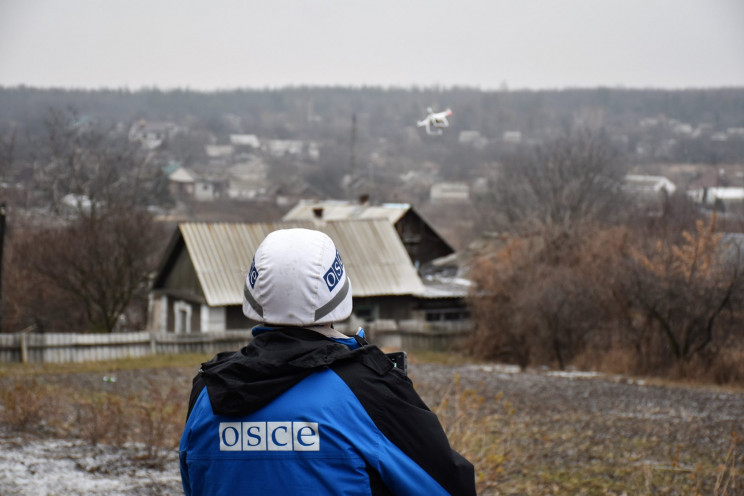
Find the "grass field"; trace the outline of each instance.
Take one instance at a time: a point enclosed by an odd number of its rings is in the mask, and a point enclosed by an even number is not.
[[[563,374],[552,371],[523,371],[494,364],[475,364],[455,355],[410,353],[410,374],[419,393],[440,418],[454,447],[475,464],[479,494],[508,495],[548,495],[571,494],[602,495],[744,495],[740,473],[744,455],[738,436],[744,426],[744,392],[737,390],[590,374]],[[173,456],[183,425],[191,379],[207,356],[186,355],[149,357],[105,363],[22,365],[0,365],[0,419],[2,423],[2,443],[21,437],[79,439],[91,445],[123,450],[134,443],[140,447],[132,463],[152,471],[178,472]]]

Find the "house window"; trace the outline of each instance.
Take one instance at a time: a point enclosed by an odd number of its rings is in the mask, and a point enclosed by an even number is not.
[[[469,312],[465,309],[433,309],[427,311],[425,317],[427,322],[434,322],[457,321],[466,320],[470,317]]]
[[[191,318],[192,310],[191,305],[182,301],[174,302],[174,332],[178,334],[191,332]]]
[[[377,306],[371,305],[358,305],[360,306],[355,306],[354,311],[355,316],[359,319],[369,323],[377,320]]]

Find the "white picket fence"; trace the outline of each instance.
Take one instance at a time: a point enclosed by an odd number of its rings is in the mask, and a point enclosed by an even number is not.
[[[184,334],[162,332],[140,332],[101,334],[95,333],[24,333],[0,334],[0,363],[52,363],[104,361],[157,354],[203,353],[212,354],[222,351],[237,350],[246,345],[251,339],[250,330]],[[436,328],[416,326],[394,327],[379,326],[368,330],[368,341],[383,348],[407,350],[446,350],[456,348],[468,334],[468,328],[460,327]]]

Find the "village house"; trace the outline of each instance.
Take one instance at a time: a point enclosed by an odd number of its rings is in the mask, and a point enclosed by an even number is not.
[[[170,194],[175,198],[180,199],[193,197],[195,190],[196,178],[195,174],[177,163],[171,163],[166,167],[164,171],[168,179],[168,185]]]
[[[479,131],[471,130],[465,130],[460,132],[458,136],[458,143],[465,145],[469,145],[479,150],[483,150],[488,144],[488,139],[483,136]]]
[[[623,190],[635,201],[637,206],[646,212],[650,215],[660,215],[663,211],[669,196],[673,195],[677,189],[675,184],[665,176],[634,174],[629,174],[624,177]]]
[[[408,203],[387,203],[379,205],[373,205],[368,202],[366,197],[362,196],[358,202],[337,200],[311,201],[301,201],[284,216],[283,220],[288,221],[301,220],[312,221],[318,225],[322,225],[326,222],[343,219],[385,219],[393,225],[409,256],[411,261],[417,268],[435,259],[452,254],[456,250]]]
[[[222,197],[226,194],[227,186],[227,181],[217,175],[213,174],[209,177],[203,177],[186,168],[182,167],[179,163],[174,162],[165,167],[163,170],[168,180],[169,191],[173,198],[181,200],[193,200],[201,202],[208,202]]]
[[[385,321],[391,323],[414,320],[427,321],[418,299],[424,296],[424,288],[393,226],[384,219],[332,220],[319,227],[312,221],[297,221],[273,223],[181,223],[175,231],[152,286],[148,327],[153,330],[181,333],[192,333],[250,329],[256,323],[248,320],[242,313],[243,283],[255,250],[268,233],[278,229],[298,227],[321,230],[332,238],[342,256],[351,281],[354,304],[353,314],[347,322],[338,324],[341,329],[348,329],[368,322]]]
[[[724,212],[732,212],[741,213],[744,208],[744,188],[740,187],[704,187],[706,188],[692,189],[687,191],[688,197],[697,203],[709,208]]]
[[[521,131],[505,131],[502,136],[502,139],[504,143],[518,144],[522,143],[523,139]]]
[[[179,223],[157,271],[149,297],[148,330],[178,334],[218,333],[228,331],[248,331],[256,324],[242,314],[243,285],[255,250],[268,233],[278,229],[301,227],[320,230],[332,238],[341,254],[352,285],[353,311],[349,319],[334,324],[337,329],[348,334],[363,326],[378,345],[443,349],[466,334],[470,328],[469,314],[464,298],[467,291],[467,281],[443,280],[429,276],[423,281],[412,264],[396,231],[386,219],[330,220],[320,227],[314,221],[296,221],[269,223]]]
[[[139,142],[144,150],[154,150],[161,146],[165,140],[182,131],[180,127],[173,123],[167,122],[151,122],[144,120],[140,120],[131,126],[128,135],[129,142]]]
[[[468,184],[463,182],[438,182],[431,186],[430,191],[430,201],[433,203],[466,203],[470,201],[470,188]]]
[[[210,144],[204,146],[205,153],[208,159],[209,165],[213,167],[218,166],[226,166],[230,164],[235,153],[235,147],[232,145]]]
[[[276,139],[272,140],[269,140],[267,144],[268,153],[274,157],[282,157],[286,155],[293,155],[298,156],[302,154],[304,146],[304,143],[300,140],[285,140]]]
[[[251,149],[259,149],[261,145],[260,141],[256,135],[252,134],[232,134],[229,136],[230,144],[236,147],[245,147]]]
[[[235,199],[248,199],[255,198],[264,194],[271,186],[268,176],[268,171],[269,165],[263,159],[256,157],[252,157],[251,159],[234,164],[227,169],[227,177],[229,182],[228,193],[229,197]]]

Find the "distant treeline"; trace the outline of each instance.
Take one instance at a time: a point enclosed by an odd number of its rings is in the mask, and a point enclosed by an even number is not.
[[[12,125],[32,129],[39,125],[48,108],[73,108],[81,114],[123,123],[139,120],[198,121],[219,131],[221,117],[228,114],[240,118],[240,132],[306,139],[321,139],[340,129],[348,129],[352,114],[357,116],[360,130],[372,136],[384,138],[392,137],[421,118],[427,107],[453,109],[451,140],[462,130],[476,130],[486,137],[500,137],[506,131],[515,130],[538,139],[585,121],[615,134],[632,132],[642,119],[661,116],[696,126],[706,124],[717,130],[744,126],[744,88],[698,89],[674,90],[605,88],[531,91],[484,91],[472,88],[404,88],[292,87],[277,89],[254,89],[208,92],[181,90],[74,90],[22,87],[0,88],[0,131]]]

